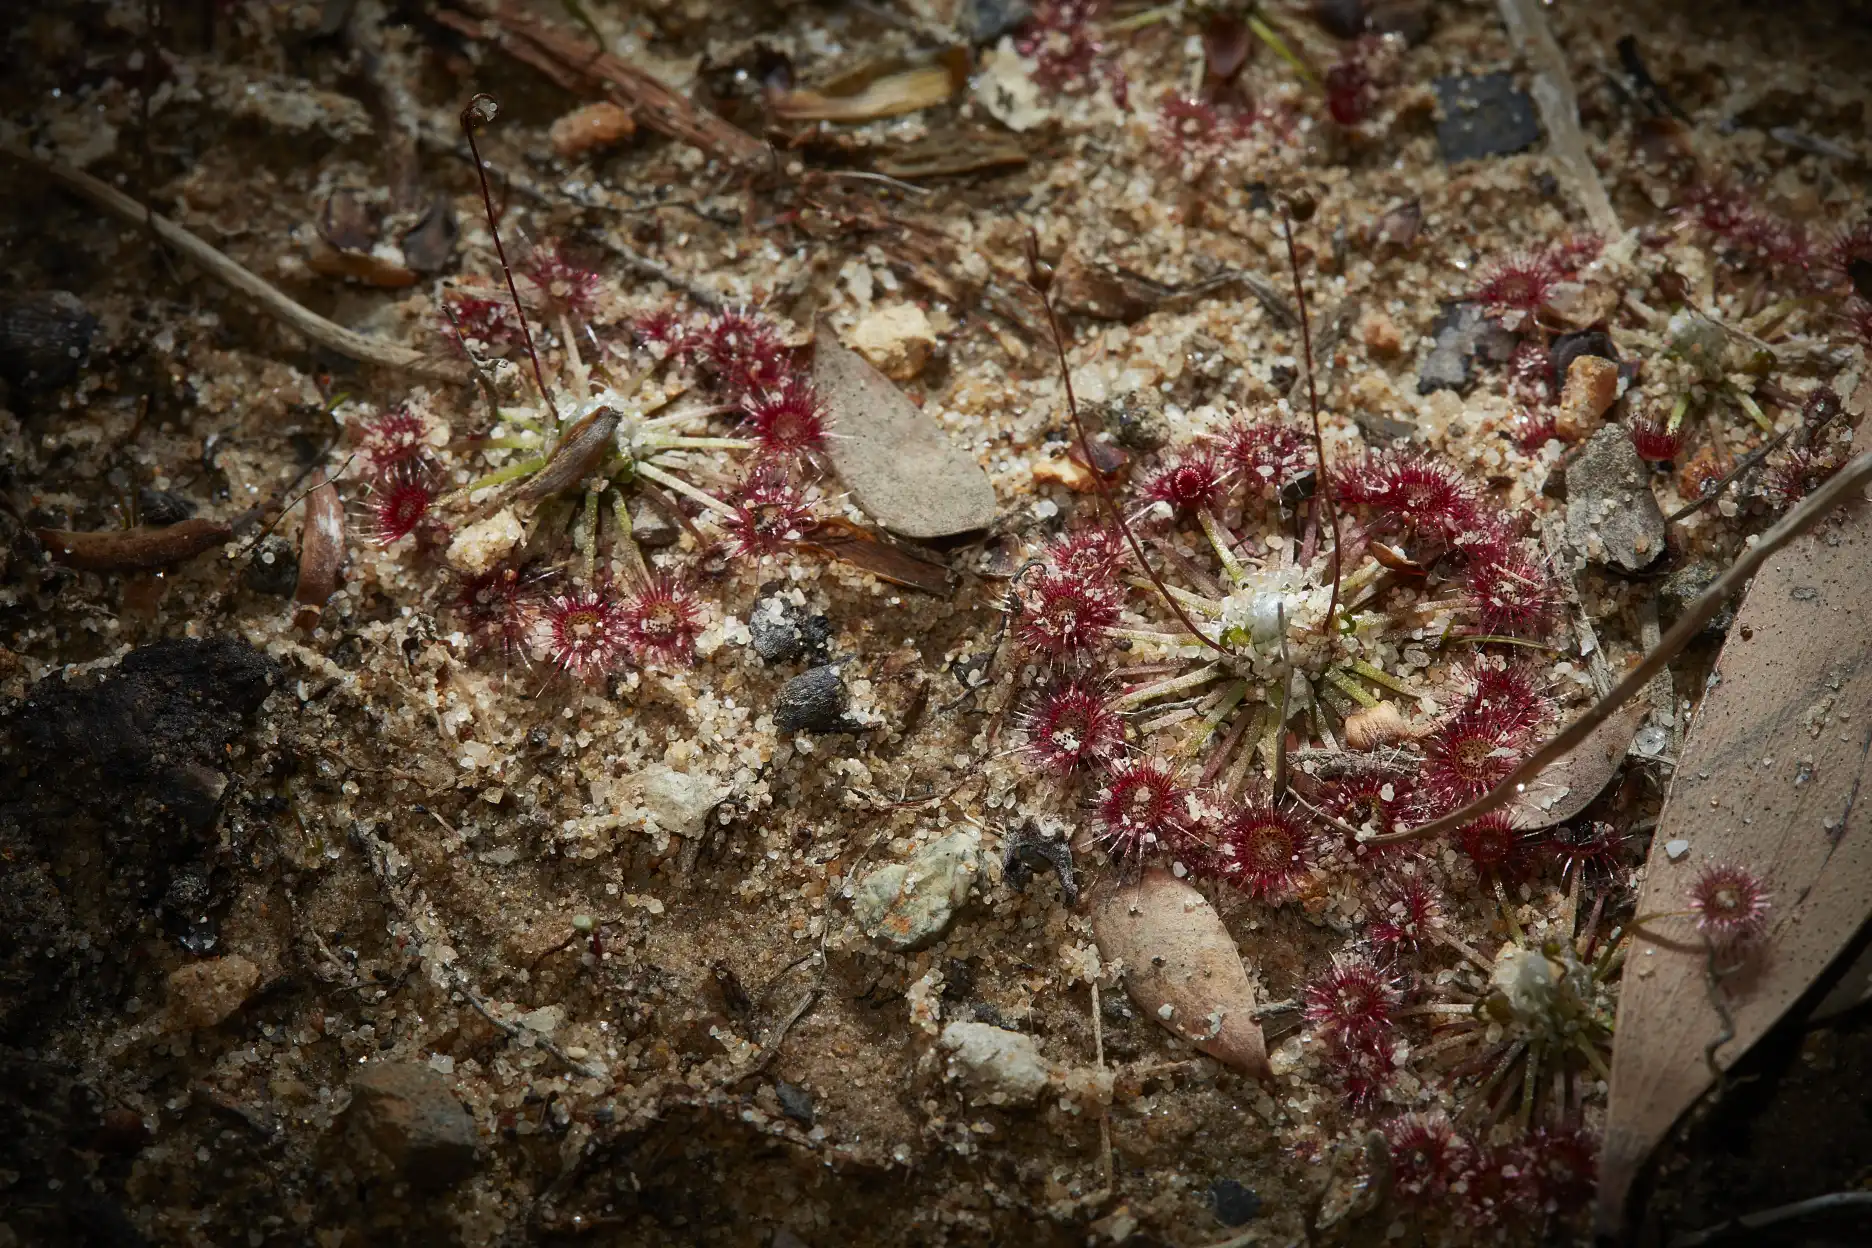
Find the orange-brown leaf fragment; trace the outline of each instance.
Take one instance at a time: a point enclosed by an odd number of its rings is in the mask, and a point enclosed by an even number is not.
[[[1092,925],[1103,958],[1123,962],[1126,989],[1136,1004],[1157,1023],[1222,1063],[1262,1080],[1272,1078],[1262,1031],[1254,1016],[1254,991],[1233,939],[1204,894],[1162,868],[1147,868],[1137,883],[1110,883],[1093,904]]]

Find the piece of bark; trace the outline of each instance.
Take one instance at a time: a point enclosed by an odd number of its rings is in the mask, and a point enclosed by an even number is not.
[[[232,535],[232,527],[220,521],[192,517],[167,526],[140,526],[126,529],[93,531],[76,531],[41,528],[33,532],[54,562],[77,569],[104,573],[153,570],[173,566],[226,542]]]
[[[813,380],[830,418],[826,454],[856,500],[884,528],[907,538],[928,540],[984,529],[994,520],[996,501],[991,483],[975,458],[953,444],[894,384],[856,352],[842,345],[829,325],[821,323],[816,334]]]
[[[1726,1071],[1748,1051],[1848,946],[1872,908],[1872,814],[1858,798],[1872,750],[1872,583],[1863,572],[1872,556],[1872,506],[1855,497],[1839,520],[1793,542],[1761,567],[1728,635],[1707,695],[1691,726],[1653,842],[1637,912],[1652,917],[1634,936],[1624,970],[1598,1199],[1598,1224],[1609,1233],[1623,1226],[1634,1179],[1674,1123],[1714,1082],[1705,1051]],[[1705,864],[1739,864],[1759,876],[1774,896],[1768,931],[1738,971],[1711,982],[1704,943],[1685,911],[1687,891]],[[1711,996],[1716,991],[1725,1000],[1734,1035],[1720,1045],[1726,1029]]]
[[[889,583],[948,598],[954,580],[947,566],[931,559],[921,552],[895,543],[857,525],[837,517],[831,517],[821,521],[802,537],[801,545],[870,572]]]
[[[484,22],[444,9],[436,12],[437,20],[472,37],[488,38],[576,94],[605,97],[629,111],[639,123],[739,166],[770,162],[773,154],[768,145],[715,114],[701,108],[651,74],[607,52],[594,48],[587,37],[545,20],[509,0],[498,4],[477,0],[469,5],[489,20]]]
[[[1123,962],[1126,989],[1140,1009],[1159,1024],[1217,1060],[1257,1079],[1272,1079],[1261,1028],[1254,1018],[1255,994],[1234,941],[1210,902],[1198,891],[1162,868],[1147,868],[1136,883],[1110,882],[1093,902],[1092,925],[1101,954],[1106,960]]]

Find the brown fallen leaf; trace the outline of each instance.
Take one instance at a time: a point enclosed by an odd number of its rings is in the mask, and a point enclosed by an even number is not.
[[[856,352],[843,345],[829,325],[822,322],[816,331],[813,383],[828,412],[827,456],[856,501],[886,530],[912,539],[929,540],[986,528],[994,519],[996,502],[992,485],[974,456],[957,446],[887,378]]]
[[[1629,949],[1619,1010],[1598,1200],[1598,1224],[1610,1234],[1624,1226],[1633,1182],[1659,1142],[1715,1080],[1709,1061],[1727,1070],[1798,1000],[1860,930],[1872,905],[1872,816],[1858,799],[1872,752],[1872,581],[1864,572],[1872,558],[1872,506],[1854,496],[1839,520],[1795,541],[1764,563],[1729,630],[1710,689],[1690,729],[1654,839],[1637,910],[1647,916]],[[1775,902],[1766,935],[1739,970],[1712,981],[1705,945],[1685,911],[1687,890],[1706,864],[1739,864],[1763,879]]]
[[[295,625],[305,631],[316,627],[325,605],[338,586],[346,553],[343,505],[334,483],[328,479],[323,469],[317,469],[306,495],[298,575],[294,596],[296,604]]]
[[[1261,1028],[1254,1018],[1254,992],[1235,943],[1214,908],[1201,893],[1162,868],[1151,867],[1135,883],[1109,882],[1093,900],[1092,925],[1102,957],[1123,962],[1126,989],[1136,1004],[1153,1020],[1215,1059],[1260,1080],[1272,1079]]]
[[[1012,137],[981,129],[933,134],[878,158],[873,166],[876,171],[901,180],[959,175],[987,170],[1024,166],[1029,159],[1025,148]]]
[[[54,562],[84,571],[117,572],[153,570],[173,566],[226,542],[232,536],[232,528],[224,522],[191,517],[172,525],[159,527],[141,526],[125,529],[97,531],[74,531],[42,528],[33,531]]]
[[[774,94],[768,104],[777,118],[789,121],[860,122],[917,112],[947,102],[958,85],[949,68],[933,64],[877,78],[859,90],[847,95],[832,95],[809,89],[800,89]]]
[[[944,597],[951,592],[953,579],[947,566],[929,559],[918,552],[883,538],[860,526],[836,517],[821,520],[801,541],[803,546],[867,571],[890,583]]]
[[[416,272],[400,264],[377,256],[369,251],[343,249],[333,246],[322,238],[312,239],[306,249],[306,263],[309,268],[323,276],[338,278],[384,289],[399,289],[414,285],[419,279]]]
[[[1632,742],[1650,708],[1648,703],[1634,702],[1626,705],[1592,732],[1576,749],[1544,769],[1524,787],[1521,798],[1509,808],[1516,826],[1528,831],[1553,827],[1579,814],[1602,792],[1623,763]]]

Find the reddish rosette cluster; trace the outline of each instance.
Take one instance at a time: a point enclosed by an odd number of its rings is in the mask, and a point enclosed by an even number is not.
[[[1595,1195],[1599,1141],[1591,1131],[1576,1123],[1536,1127],[1507,1151],[1516,1180],[1510,1191],[1510,1201],[1517,1210],[1530,1219],[1572,1215],[1585,1207]]]
[[[1089,578],[1105,584],[1115,583],[1115,577],[1129,553],[1125,539],[1117,532],[1108,528],[1099,527],[1084,529],[1057,540],[1050,545],[1046,559],[1048,565],[1070,576]]]
[[[1508,434],[1523,452],[1532,454],[1542,449],[1548,441],[1558,437],[1556,413],[1549,407],[1534,405],[1517,413],[1509,422]]]
[[[1525,877],[1532,863],[1531,847],[1526,836],[1504,811],[1491,812],[1461,828],[1456,835],[1457,846],[1474,866],[1479,875],[1515,883]]]
[[[1313,449],[1307,434],[1295,426],[1272,421],[1256,422],[1238,420],[1231,423],[1220,435],[1220,453],[1231,472],[1251,495],[1273,500],[1297,485],[1314,466]]]
[[[1099,20],[1107,7],[1106,0],[1040,0],[1032,6],[1032,15],[1014,42],[1019,55],[1034,62],[1033,80],[1047,91],[1085,93],[1105,85],[1120,109],[1128,106],[1128,82],[1099,35]]]
[[[1371,941],[1393,958],[1405,952],[1417,952],[1432,936],[1432,929],[1441,923],[1443,913],[1441,900],[1436,890],[1422,874],[1397,875],[1383,881],[1372,901],[1374,915],[1367,933]]]
[[[597,298],[602,285],[600,275],[594,270],[574,262],[560,244],[552,243],[537,248],[525,263],[524,273],[531,280],[548,312],[582,321],[590,321],[597,309]]]
[[[1177,167],[1198,170],[1220,158],[1252,134],[1260,115],[1235,105],[1223,105],[1170,92],[1159,102],[1155,134],[1158,146]]]
[[[1026,751],[1044,771],[1059,776],[1106,766],[1119,756],[1123,746],[1123,726],[1119,715],[1099,685],[1087,676],[1056,681],[1038,693],[1022,716],[1027,738]]]
[[[695,349],[696,343],[689,320],[674,308],[663,308],[637,318],[632,325],[633,336],[637,342],[667,360],[686,361]]]
[[[549,661],[577,680],[593,680],[613,670],[627,654],[629,638],[625,606],[609,594],[592,588],[577,588],[550,598],[540,607],[534,627],[534,645]]]
[[[1021,617],[1015,631],[1017,639],[1027,650],[1056,659],[1085,659],[1119,622],[1123,595],[1114,581],[1054,567],[1042,567],[1029,575],[1021,589]]]
[[[1488,551],[1467,562],[1464,571],[1464,586],[1474,606],[1478,626],[1484,634],[1517,637],[1539,637],[1549,633],[1560,607],[1559,596],[1545,566],[1515,546]]]
[[[1872,216],[1836,233],[1824,250],[1824,273],[1832,286],[1864,301],[1872,298]]]
[[[640,664],[657,663],[670,666],[685,666],[694,661],[695,641],[701,630],[699,603],[695,597],[676,581],[659,576],[629,597],[619,608],[621,637],[630,654]]]
[[[1532,403],[1544,403],[1552,398],[1555,378],[1552,356],[1546,345],[1533,338],[1527,338],[1518,342],[1505,367],[1510,393]]]
[[[1340,466],[1335,473],[1334,498],[1343,505],[1367,507],[1376,513],[1380,527],[1431,536],[1451,544],[1481,525],[1480,504],[1474,487],[1452,467],[1420,453],[1380,451]]]
[[[1320,797],[1324,808],[1338,819],[1357,828],[1367,828],[1379,835],[1396,830],[1398,823],[1413,807],[1414,785],[1408,775],[1363,772],[1346,776],[1328,783]],[[1384,852],[1409,848],[1409,842],[1398,846],[1364,847],[1373,852]]]
[[[433,475],[421,461],[404,461],[377,475],[366,483],[363,505],[364,514],[363,529],[372,542],[385,547],[411,535],[432,536],[438,525],[431,512],[437,496]]]
[[[756,396],[781,393],[792,378],[791,352],[770,323],[742,309],[730,309],[709,320],[694,336],[689,348],[728,393],[737,396]]]
[[[824,410],[809,380],[801,376],[788,377],[777,389],[747,394],[742,400],[744,426],[764,456],[776,459],[798,458],[821,450],[826,437],[826,420]]]
[[[1400,1066],[1394,1047],[1385,1041],[1366,1042],[1334,1033],[1327,1039],[1323,1055],[1327,1076],[1353,1112],[1368,1112],[1379,1104],[1394,1081]]]
[[[509,564],[499,564],[483,572],[465,578],[458,584],[453,604],[456,615],[464,625],[476,649],[497,651],[505,660],[525,655],[524,645],[534,624],[537,593],[546,578],[543,574],[530,574]]]
[[[431,453],[427,443],[428,427],[423,418],[404,405],[359,422],[356,439],[359,452],[373,472],[383,473],[403,464],[430,460]]]
[[[1792,507],[1821,486],[1845,464],[1845,457],[1830,445],[1820,446],[1805,445],[1786,449],[1764,470],[1759,488],[1762,498],[1774,508],[1783,509]]]
[[[1467,297],[1496,314],[1514,312],[1535,315],[1548,301],[1554,290],[1567,277],[1549,253],[1520,251],[1494,261],[1483,272],[1479,283]]]
[[[735,499],[733,512],[720,521],[729,535],[728,550],[731,557],[756,559],[773,554],[802,539],[816,525],[812,509],[802,492],[777,471],[761,470],[755,472]]]
[[[1253,798],[1227,806],[1215,830],[1213,843],[1205,868],[1206,872],[1252,896],[1264,900],[1280,900],[1288,896],[1311,859],[1311,837],[1307,825],[1291,811],[1271,801]]]
[[[1688,908],[1698,927],[1713,944],[1731,946],[1752,942],[1766,933],[1772,909],[1772,897],[1757,874],[1741,866],[1723,863],[1705,865],[1688,890]]]
[[[1547,842],[1546,848],[1561,864],[1563,876],[1574,872],[1603,880],[1615,877],[1624,867],[1626,837],[1613,824],[1602,821],[1588,821],[1575,826],[1559,829]]]
[[[1188,809],[1188,796],[1169,767],[1155,758],[1122,761],[1111,770],[1096,805],[1099,825],[1098,840],[1115,859],[1132,860],[1157,851],[1177,848],[1191,840],[1192,827]]]
[[[510,298],[506,292],[486,293],[471,290],[453,289],[445,292],[443,299],[443,311],[450,328],[464,339],[488,346],[518,340],[520,336],[520,322]]]
[[[1450,1194],[1463,1191],[1476,1159],[1476,1148],[1441,1112],[1407,1113],[1384,1124],[1383,1129],[1392,1165],[1392,1192],[1401,1203],[1413,1208],[1428,1210],[1441,1205]]]
[[[1424,742],[1424,759],[1417,779],[1420,814],[1425,819],[1447,813],[1486,793],[1509,774],[1535,738],[1528,709],[1472,693]]]
[[[1648,462],[1667,463],[1675,459],[1682,449],[1681,428],[1672,428],[1667,416],[1654,411],[1646,411],[1632,416],[1629,429],[1633,444],[1640,457]]]
[[[1378,76],[1374,69],[1375,57],[1383,45],[1382,37],[1366,35],[1353,40],[1342,49],[1338,60],[1326,70],[1323,83],[1330,116],[1340,126],[1355,126],[1370,116],[1380,101]]]
[[[1553,704],[1541,684],[1538,669],[1526,663],[1482,660],[1464,668],[1461,677],[1467,687],[1465,706],[1499,717],[1510,731],[1522,734],[1531,739],[1553,716]]]
[[[1363,1046],[1382,1042],[1394,1026],[1393,1014],[1402,1003],[1402,993],[1389,976],[1374,963],[1359,957],[1336,957],[1327,973],[1307,986],[1303,995],[1305,1019],[1326,1037],[1337,1038]]]
[[[1813,259],[1811,242],[1797,225],[1758,206],[1745,192],[1730,186],[1707,184],[1693,188],[1687,195],[1685,207],[1697,224],[1730,253],[1748,262],[1774,270],[1806,269]]]
[[[1194,452],[1162,467],[1145,480],[1139,493],[1147,502],[1164,504],[1176,515],[1182,516],[1216,506],[1221,502],[1228,485],[1225,471],[1215,457],[1205,452]]]

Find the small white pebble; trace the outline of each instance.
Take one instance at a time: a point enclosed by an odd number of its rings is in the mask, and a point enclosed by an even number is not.
[[[1689,849],[1689,841],[1682,839],[1676,839],[1666,843],[1665,849],[1668,856],[1673,862],[1685,857]]]

